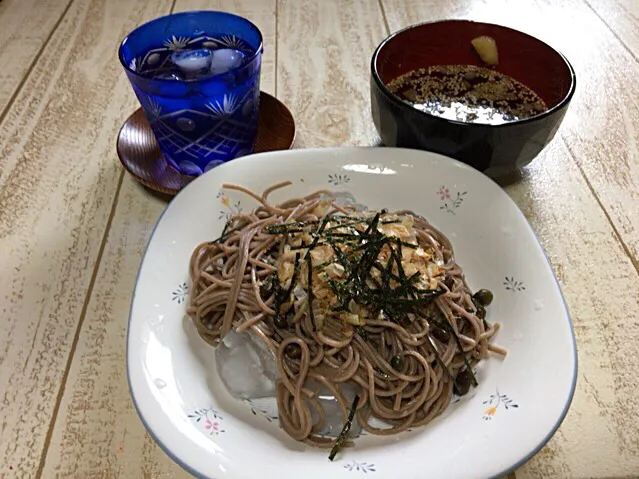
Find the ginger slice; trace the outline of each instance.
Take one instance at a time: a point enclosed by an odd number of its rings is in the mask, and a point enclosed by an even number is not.
[[[473,39],[471,42],[475,50],[483,62],[489,65],[493,66],[498,64],[498,52],[497,45],[495,41],[492,37],[486,36],[481,36]]]

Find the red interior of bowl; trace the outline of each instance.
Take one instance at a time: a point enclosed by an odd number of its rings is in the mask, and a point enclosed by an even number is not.
[[[456,64],[484,66],[471,44],[471,40],[482,35],[487,35],[495,39],[499,54],[499,63],[496,70],[514,78],[535,91],[542,98],[549,108],[556,106],[569,94],[574,81],[573,72],[563,57],[548,45],[529,35],[503,26],[462,20],[450,20],[419,25],[400,32],[387,41],[379,50],[374,66],[382,82],[387,84],[400,75],[415,69],[436,65],[452,65]]]

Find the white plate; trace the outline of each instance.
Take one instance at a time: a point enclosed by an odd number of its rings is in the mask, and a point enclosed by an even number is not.
[[[454,160],[427,152],[386,148],[338,148],[274,152],[246,157],[224,164],[193,181],[169,204],[155,228],[142,261],[130,313],[127,350],[128,373],[132,397],[145,426],[168,455],[194,475],[210,478],[260,478],[353,479],[362,475],[397,479],[440,477],[463,478],[499,476],[525,462],[547,442],[564,418],[573,396],[577,370],[575,341],[569,316],[554,274],[531,228],[515,204],[496,184],[480,173]],[[290,179],[295,184],[272,195],[273,202],[325,188],[351,192],[359,202],[375,209],[411,209],[428,218],[450,238],[471,288],[490,288],[496,296],[487,317],[503,325],[494,342],[510,350],[505,360],[490,358],[477,368],[480,385],[431,424],[391,438],[361,436],[353,448],[344,450],[333,463],[327,459],[327,450],[314,449],[293,441],[279,427],[275,411],[232,399],[219,382],[214,365],[214,350],[200,339],[184,312],[188,294],[188,261],[196,244],[219,237],[227,214],[255,207],[254,201],[240,193],[221,191],[222,182],[241,184],[259,192],[271,184]]]

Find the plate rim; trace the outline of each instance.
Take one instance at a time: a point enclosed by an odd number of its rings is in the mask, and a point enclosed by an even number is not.
[[[418,152],[424,155],[424,160],[428,161],[426,157],[433,157],[450,162],[455,166],[463,169],[472,171],[494,185],[505,200],[513,204],[522,218],[544,257],[553,279],[564,309],[565,317],[568,323],[571,342],[571,354],[574,365],[572,369],[571,384],[563,407],[555,423],[537,445],[520,459],[502,470],[486,479],[498,479],[517,469],[526,463],[540,451],[555,434],[563,422],[571,406],[576,389],[579,367],[577,345],[572,318],[561,286],[546,252],[528,220],[514,200],[494,180],[468,165],[445,155],[429,151],[406,148],[392,147],[383,147],[392,155],[393,151],[400,151]],[[152,229],[144,249],[136,275],[135,284],[129,307],[129,315],[127,323],[126,346],[126,362],[127,382],[132,402],[139,417],[146,430],[155,442],[169,458],[194,477],[204,479],[218,479],[218,476],[204,475],[175,454],[159,438],[145,417],[139,405],[134,392],[134,386],[131,380],[130,341],[131,326],[134,306],[139,282],[140,274],[145,263],[149,248],[159,226],[168,210],[172,207],[173,201],[170,201],[164,208]],[[251,154],[221,165],[208,171],[196,178],[179,191],[176,198],[206,175],[214,174],[216,170],[229,168],[230,163],[255,161],[253,157],[259,157],[273,155],[282,155],[311,154],[315,152],[330,152],[334,153],[363,151],[381,148],[373,146],[343,146],[339,147],[322,147],[271,151]]]

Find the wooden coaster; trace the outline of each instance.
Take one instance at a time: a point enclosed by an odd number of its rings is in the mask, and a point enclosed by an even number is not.
[[[123,166],[138,182],[155,191],[170,195],[175,195],[187,184],[196,177],[181,173],[167,163],[161,151],[143,110],[139,107],[126,121],[120,130],[117,140],[117,152]],[[274,97],[262,91],[260,95],[260,102],[258,131],[254,153],[290,149],[295,137],[295,125],[293,117],[290,111],[284,104]]]

